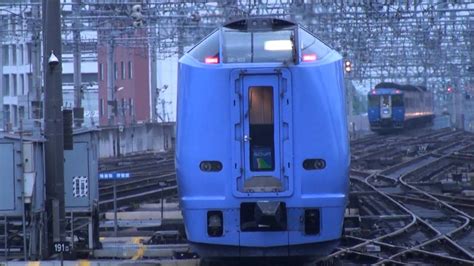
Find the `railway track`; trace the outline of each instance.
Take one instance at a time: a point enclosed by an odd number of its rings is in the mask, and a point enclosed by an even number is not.
[[[396,264],[449,264],[470,265],[474,264],[474,239],[472,209],[474,208],[473,199],[423,190],[422,182],[433,182],[433,177],[439,177],[441,169],[448,173],[453,169],[445,166],[452,165],[449,161],[453,153],[472,149],[474,141],[473,136],[460,132],[443,131],[435,134],[429,134],[437,139],[430,140],[436,148],[424,154],[391,166],[368,172],[352,170],[351,175],[351,191],[350,195],[351,203],[349,207],[359,206],[359,216],[361,220],[361,229],[356,232],[346,233],[339,249],[330,255],[320,260],[316,263],[320,265],[347,264],[372,264],[377,265]],[[428,139],[420,135],[419,139]]]
[[[474,264],[474,232],[473,227],[474,199],[453,193],[446,193],[441,189],[435,189],[446,176],[453,173],[456,169],[470,167],[463,164],[467,159],[474,158],[474,137],[466,132],[445,130],[410,132],[404,135],[372,136],[352,142],[353,167],[351,173],[351,186],[349,210],[357,210],[347,216],[346,231],[339,248],[328,256],[318,260],[316,264],[320,265],[373,264],[377,265],[396,264],[449,264],[470,265]],[[117,182],[118,206],[127,207],[143,201],[156,202],[162,197],[171,197],[176,195],[176,186],[172,154],[155,154],[153,159],[144,154],[126,160],[112,159],[105,162],[102,171],[115,171],[130,170],[133,174],[130,180]],[[101,209],[110,209],[112,205],[112,181],[108,181],[100,183],[100,201]],[[166,247],[166,242],[160,242],[161,237],[156,237],[149,244]],[[186,252],[180,255],[186,257]],[[384,157],[384,162],[379,161]]]
[[[148,202],[154,202],[175,195],[177,190],[173,154],[169,152],[167,153],[148,153],[140,154],[118,158],[110,158],[100,161],[100,173],[121,172],[125,172],[130,173],[130,179],[112,180],[101,180],[99,183],[99,206],[101,211],[107,211],[112,209],[114,200],[113,195],[114,185],[116,189],[116,200],[118,208],[127,207],[132,208],[139,203]]]

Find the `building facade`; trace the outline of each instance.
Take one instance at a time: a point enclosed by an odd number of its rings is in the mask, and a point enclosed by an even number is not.
[[[145,44],[138,46],[134,46],[127,42],[111,44],[114,42],[113,36],[108,34],[103,34],[98,49],[98,73],[99,95],[99,116],[100,126],[105,126],[128,125],[136,123],[143,123],[151,121],[150,86],[149,47]],[[134,36],[144,36],[144,33],[133,33]]]
[[[20,127],[20,121],[22,121],[24,130],[31,130],[35,124],[40,125],[43,114],[42,102],[43,98],[42,82],[43,78],[42,69],[42,48],[40,32],[40,8],[38,0],[31,0],[16,3],[0,11],[0,27],[4,29],[0,33],[0,131],[18,131]],[[99,121],[98,98],[98,83],[97,56],[96,49],[82,52],[81,69],[81,97],[84,110],[84,118],[83,127],[90,127],[97,126]],[[63,32],[62,76],[63,88],[63,107],[72,108],[74,104],[73,59],[72,38]],[[93,31],[82,31],[81,39],[96,42],[97,33]],[[63,12],[70,12],[71,5],[63,5]],[[97,45],[88,43],[89,47]]]

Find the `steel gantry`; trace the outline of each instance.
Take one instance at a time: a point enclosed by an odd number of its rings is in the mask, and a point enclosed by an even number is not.
[[[474,49],[473,44],[474,4],[466,0],[449,1],[445,0],[382,1],[344,0],[224,0],[220,1],[202,0],[183,1],[179,0],[82,0],[82,1],[63,1],[63,44],[66,50],[71,50],[78,30],[82,32],[95,31],[126,30],[134,27],[132,9],[134,5],[140,5],[142,14],[140,27],[147,30],[147,35],[123,35],[115,40],[116,44],[125,44],[131,46],[151,46],[156,47],[158,59],[182,53],[184,48],[194,44],[220,24],[231,19],[244,16],[268,15],[293,19],[309,28],[321,39],[339,51],[352,61],[353,67],[349,77],[354,80],[367,81],[371,84],[383,80],[393,80],[410,83],[423,83],[428,87],[443,88],[449,85],[459,87],[472,86],[474,71],[472,63]],[[22,7],[36,5],[36,1],[11,1],[0,1],[0,12],[4,13],[12,6]],[[97,35],[81,39],[81,51],[96,51]],[[28,20],[30,25],[35,25],[37,18],[28,12],[14,16],[10,23],[24,19]],[[11,38],[22,34],[17,28],[15,32],[2,30],[2,34]],[[73,6],[80,5],[79,10]],[[26,35],[29,29],[24,29]]]

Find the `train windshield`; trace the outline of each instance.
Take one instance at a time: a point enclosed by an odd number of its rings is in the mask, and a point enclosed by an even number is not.
[[[369,103],[369,107],[378,107],[379,105],[379,96],[377,95],[369,95],[368,97]]]
[[[395,107],[402,107],[403,105],[403,96],[401,95],[392,95],[392,106]]]
[[[293,61],[293,56],[294,30],[290,29],[286,29],[267,31],[241,31],[224,28],[223,32],[224,40],[222,49],[223,51],[223,63],[249,63],[272,62],[289,62]]]
[[[317,57],[314,59],[321,59],[327,55],[331,51],[329,47],[310,33],[304,29],[300,28],[298,38],[299,36],[301,47],[301,52],[302,56],[314,54]]]
[[[219,31],[215,31],[208,36],[209,37],[204,38],[202,42],[193,47],[189,52],[191,56],[192,56],[201,62],[205,62],[207,57],[208,58],[217,58],[218,61],[219,53]]]

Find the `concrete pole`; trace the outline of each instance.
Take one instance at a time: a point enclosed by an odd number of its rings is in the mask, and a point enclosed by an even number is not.
[[[80,27],[81,25],[79,20],[81,4],[82,0],[73,0],[73,4],[72,9],[75,18],[73,24],[73,32],[74,46],[73,50],[74,72],[73,76],[74,80],[74,102],[75,112],[82,112],[81,109],[81,88],[82,84],[81,75],[81,51],[80,47],[81,37]],[[83,118],[78,120],[75,113],[74,115],[75,119],[74,120],[74,127],[80,128],[83,122]]]
[[[0,53],[0,131],[5,128],[4,120],[3,101],[3,93],[5,89],[6,88],[3,88],[4,81],[3,80],[3,49],[2,42],[0,41],[0,47],[2,50]],[[4,32],[0,31],[0,40],[2,40],[3,40],[3,33]],[[2,23],[0,26],[3,28],[6,26]]]
[[[114,53],[115,45],[114,40],[112,35],[108,45],[107,58],[107,107],[108,121],[109,125],[113,125],[115,122],[116,111],[118,109],[115,107],[117,103],[115,100],[115,91],[114,62]]]
[[[157,53],[156,38],[156,30],[155,28],[151,28],[151,37],[150,44],[151,42],[150,55],[150,69],[151,73],[150,78],[150,86],[151,94],[150,92],[151,100],[151,121],[156,123],[157,119],[157,97],[158,99],[157,90],[157,58],[156,51]]]
[[[45,135],[46,141],[45,145],[46,171],[46,209],[48,225],[47,224],[48,231],[45,246],[48,251],[47,254],[51,255],[52,251],[51,247],[53,242],[65,240],[65,210],[64,187],[64,180],[63,117],[61,108],[63,103],[62,92],[62,62],[60,0],[43,0],[43,35],[44,45],[43,56],[44,82],[45,86],[44,107]],[[51,65],[48,61],[53,52],[59,62]]]
[[[454,97],[455,98],[454,102],[455,102],[454,106],[456,117],[455,116],[456,124],[456,128],[464,130],[464,120],[463,95],[459,90],[455,90]],[[459,83],[456,87],[460,87]]]
[[[35,102],[34,107],[31,108],[31,118],[36,119],[41,119],[41,108],[40,110],[41,94],[41,44],[40,27],[35,23],[33,26],[33,42],[31,47],[32,51],[31,56],[32,72],[32,82],[31,87],[33,87],[31,100]],[[33,5],[32,10],[34,17],[40,17],[40,9],[38,5]],[[40,131],[41,123],[34,123],[35,127],[35,131]],[[33,109],[36,108],[36,110]]]
[[[162,110],[162,118],[163,122],[167,122],[166,105],[165,107],[166,103],[164,99],[161,100]]]
[[[353,87],[351,82],[347,77],[348,74],[346,72],[346,76],[344,79],[344,85],[346,89],[346,94],[347,100],[346,98],[347,108],[347,116],[349,124],[349,132],[352,137],[355,135],[355,126],[353,116]]]
[[[180,15],[181,17],[179,20],[178,18],[177,33],[178,59],[182,57],[184,54],[184,23],[185,19],[183,18],[185,14],[184,11],[180,11]],[[179,2],[185,2],[181,0],[180,0]]]

